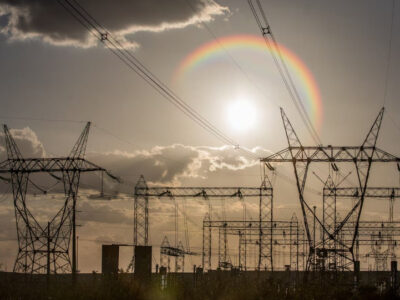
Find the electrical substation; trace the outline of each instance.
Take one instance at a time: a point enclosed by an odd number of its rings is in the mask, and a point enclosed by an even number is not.
[[[119,248],[125,246],[133,247],[132,261],[126,270],[150,281],[152,272],[161,276],[193,273],[206,275],[215,272],[262,273],[271,275],[284,272],[300,274],[355,274],[358,281],[362,272],[374,271],[389,274],[386,279],[390,281],[397,272],[397,255],[400,238],[400,221],[396,220],[394,214],[395,200],[400,197],[400,187],[370,187],[369,181],[374,165],[380,163],[386,167],[400,170],[400,158],[379,148],[378,140],[384,113],[382,108],[360,146],[303,146],[284,111],[280,110],[289,147],[281,151],[261,159],[264,177],[261,187],[174,187],[148,186],[142,175],[133,188],[132,202],[133,230],[132,244],[103,245],[102,269],[104,274],[119,274]],[[4,130],[8,158],[0,164],[0,173],[11,175],[8,183],[12,186],[19,246],[13,272],[29,274],[76,274],[76,206],[81,172],[102,172],[115,182],[119,178],[103,168],[84,159],[90,126],[88,122],[68,157],[52,158],[24,158],[6,125]],[[65,201],[59,212],[45,225],[40,224],[30,211],[26,201],[28,186],[33,183],[32,175],[43,172],[63,183],[65,194]],[[288,220],[276,218],[274,212],[274,190],[273,183],[280,163],[290,163],[293,169],[302,216],[297,216],[294,211]],[[151,232],[151,204],[156,197],[174,205],[174,222],[173,235],[164,237],[160,244],[159,260],[154,266],[152,260],[154,247],[149,243]],[[201,201],[207,210],[202,223],[202,242],[201,251],[191,250],[188,216],[184,203],[193,199]],[[304,195],[308,176],[312,164],[327,165],[328,176],[324,181],[320,177],[321,192],[319,202],[312,206]],[[389,209],[384,220],[363,220],[363,204],[370,201],[385,202]],[[242,209],[241,218],[232,219],[226,213],[225,205],[235,201],[241,203]],[[258,203],[257,219],[248,216],[246,205],[251,202]],[[337,205],[342,201],[347,202],[348,211],[341,216],[337,211]],[[186,266],[190,256],[201,257],[201,264],[194,266]],[[341,173],[342,165],[350,165],[350,172],[345,175]],[[184,229],[179,228],[178,214],[182,214]],[[367,258],[370,263],[367,268],[360,263]],[[184,232],[184,240],[179,240],[179,231]],[[223,202],[222,208],[215,205],[219,200]],[[232,260],[233,253],[237,254],[237,259]],[[351,185],[353,178],[358,184]],[[287,260],[278,260],[283,255]]]
[[[284,57],[284,48],[278,43],[260,0],[247,0],[250,12],[261,34],[258,41],[270,54],[297,113],[305,126],[298,132],[282,106],[278,105],[283,130],[274,134],[282,135],[287,143],[280,151],[261,157],[228,136],[188,104],[153,73],[111,32],[75,0],[57,0],[61,7],[88,31],[88,36],[106,48],[161,96],[203,129],[241,157],[251,157],[255,167],[260,166],[258,185],[195,186],[176,183],[158,184],[144,167],[138,174],[142,175],[133,182],[114,171],[89,161],[86,151],[92,122],[87,122],[68,156],[24,157],[17,139],[7,125],[3,125],[5,158],[0,164],[0,179],[13,197],[17,243],[13,272],[0,272],[0,281],[16,284],[17,290],[26,283],[49,292],[56,282],[73,290],[78,286],[90,286],[90,291],[110,286],[112,299],[122,283],[127,285],[130,294],[139,295],[143,289],[150,299],[178,299],[179,290],[183,291],[182,299],[204,299],[193,297],[211,289],[207,299],[221,299],[212,294],[220,289],[226,294],[252,290],[269,291],[250,299],[280,298],[307,294],[308,290],[313,289],[312,299],[320,298],[332,287],[346,293],[361,291],[361,287],[372,286],[382,295],[398,296],[399,284],[397,271],[400,237],[400,221],[396,213],[397,200],[400,196],[400,157],[381,148],[379,143],[386,107],[387,71],[383,106],[367,128],[360,128],[358,120],[348,121],[363,134],[353,145],[332,145],[323,143],[292,77]],[[91,208],[106,202],[111,206],[116,199],[129,204],[130,235],[123,240],[96,241],[99,271],[84,274],[79,271],[79,207],[82,199],[89,202]],[[55,215],[34,214],[29,198],[34,196],[50,202],[49,191],[58,186],[54,193],[63,200]],[[101,177],[100,193],[95,195],[92,188],[84,188],[84,177],[89,175]],[[129,192],[114,192],[111,187],[129,185]],[[51,188],[42,188],[42,178],[55,182]],[[129,252],[129,264],[124,262],[121,248]],[[308,144],[302,142],[303,133],[309,134]],[[80,192],[85,189],[93,194],[80,197]],[[243,72],[233,56],[228,54],[232,62]],[[388,61],[389,69],[392,43],[390,39]],[[289,186],[293,188],[293,197],[285,189]],[[398,175],[399,185],[393,183]],[[286,185],[278,185],[283,178]],[[165,218],[155,211],[163,211]]]

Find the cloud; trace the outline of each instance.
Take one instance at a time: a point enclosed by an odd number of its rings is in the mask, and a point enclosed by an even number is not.
[[[124,0],[116,0],[112,1],[106,0],[79,0],[79,4],[87,10],[109,30],[118,36],[123,44],[136,48],[137,43],[128,40],[128,36],[141,31],[152,32],[161,32],[167,30],[176,29],[211,21],[217,16],[222,16],[229,13],[229,9],[218,4],[213,0],[170,0],[166,1],[152,0],[143,1],[139,0],[128,1]],[[83,26],[73,19],[57,1],[33,0],[0,0],[0,20],[1,32],[13,40],[22,40],[38,38],[45,42],[55,45],[69,45],[88,48],[95,45],[96,41]],[[77,1],[71,0],[62,0],[63,4],[68,7],[68,2],[76,5]]]
[[[88,153],[88,159],[110,170],[127,181],[134,182],[138,179],[140,175],[144,175],[147,181],[154,184],[171,185],[181,185],[184,180],[191,179],[199,182],[204,181],[212,174],[227,175],[230,173],[245,171],[251,168],[258,167],[259,163],[258,159],[250,158],[237,150],[229,146],[216,147],[200,146],[193,146],[177,144],[166,146],[157,146],[148,150],[138,151],[132,153],[117,151],[106,153]],[[254,148],[250,151],[261,157],[267,155],[268,151],[261,148]]]
[[[31,158],[44,157],[46,154],[43,144],[39,140],[36,134],[33,130],[28,127],[21,129],[10,129],[10,132],[18,147],[23,157],[27,158]],[[0,160],[6,159],[7,155],[5,145],[6,145],[4,135],[4,133],[0,133]]]
[[[100,268],[101,244],[116,243],[132,244],[133,214],[133,187],[142,173],[150,185],[213,186],[231,186],[258,185],[247,181],[249,172],[259,173],[259,161],[230,146],[213,147],[172,144],[174,145],[156,146],[149,149],[127,152],[117,150],[106,153],[88,152],[86,159],[110,170],[116,175],[121,177],[127,184],[122,186],[111,182],[106,182],[106,194],[119,191],[111,201],[101,201],[91,195],[100,193],[94,189],[100,187],[100,179],[94,175],[82,174],[77,210],[77,216],[79,241],[80,269],[86,271]],[[201,253],[202,241],[202,222],[205,214],[208,210],[208,202],[203,199],[177,199],[177,206],[173,200],[168,198],[149,198],[150,244],[154,246],[155,257],[158,262],[159,246],[165,235],[173,246],[175,237],[175,207],[178,208],[178,241],[185,241],[185,228],[190,233],[188,237],[192,251]],[[13,266],[17,249],[14,209],[11,195],[8,195],[6,200],[0,200],[0,238],[0,262],[9,269]],[[43,227],[63,207],[63,185],[59,184],[45,196],[34,189],[27,197],[27,205],[33,215]],[[30,128],[12,130],[13,136],[24,157],[44,157],[46,153],[42,143]],[[223,200],[213,199],[213,218],[220,219],[226,214],[231,219],[241,220],[243,213],[243,204],[238,198]],[[247,219],[258,219],[258,197],[246,200]],[[52,187],[56,179],[46,175],[42,177],[32,174],[30,178],[37,184],[43,187]],[[131,249],[121,249],[121,266],[126,267],[132,258]],[[251,150],[258,157],[269,155],[268,151],[262,148],[255,148]],[[200,264],[200,256],[194,258],[193,263]],[[6,154],[4,147],[0,151],[0,155],[5,158]],[[4,146],[4,137],[0,134],[0,145]],[[234,179],[236,174],[240,174],[240,180],[235,183]],[[183,218],[187,215],[187,223]]]
[[[259,161],[230,146],[213,147],[205,146],[194,146],[177,144],[162,146],[155,146],[149,149],[130,152],[124,152],[117,150],[105,153],[88,153],[85,158],[107,169],[124,180],[124,184],[120,185],[110,179],[105,181],[107,193],[121,192],[126,193],[132,193],[133,187],[140,175],[144,175],[146,180],[151,184],[158,185],[235,185],[245,185],[258,184],[258,179],[255,183],[254,178],[249,177],[249,172],[253,172],[252,176],[259,176]],[[46,157],[46,150],[34,131],[27,127],[22,129],[12,129],[11,133],[24,158]],[[36,174],[30,177],[37,185],[50,192],[63,192],[62,184],[55,185],[57,181],[53,178],[45,174]],[[81,189],[100,189],[100,182],[99,173],[82,175],[81,182]],[[0,133],[0,161],[7,158],[4,135]],[[267,156],[270,152],[258,146],[250,150],[259,157]],[[41,194],[39,189],[31,188],[30,193]],[[8,188],[5,183],[0,182],[1,190]],[[235,176],[241,178],[240,182],[231,181]],[[249,178],[254,180],[249,182]]]
[[[79,217],[81,222],[93,222],[113,224],[133,224],[133,216],[130,212],[120,208],[116,207],[115,203],[109,204],[99,203],[97,200],[95,204],[85,200],[80,202],[79,209],[81,213]]]
[[[100,178],[90,174],[82,176],[77,211],[78,209],[79,238],[79,249],[82,270],[91,270],[99,265],[100,249],[99,244],[114,242],[132,243],[133,207],[133,186],[142,173],[150,185],[154,185],[213,186],[257,185],[244,180],[249,178],[248,172],[258,172],[259,161],[229,146],[216,147],[175,144],[163,146],[155,146],[149,149],[130,152],[114,151],[106,153],[87,153],[87,159],[110,170],[116,175],[121,177],[129,184],[122,186],[107,181],[106,194],[114,190],[121,192],[110,201],[97,201],[89,195],[98,194],[93,187],[99,187]],[[187,215],[188,230],[190,234],[190,244],[193,250],[201,249],[202,221],[208,209],[208,203],[201,199],[178,199],[178,223],[179,233],[178,240],[184,241],[184,232],[185,224],[183,216]],[[173,245],[174,239],[174,215],[175,203],[170,199],[160,199],[152,198],[149,205],[150,215],[151,244],[155,246],[160,244],[166,234]],[[0,241],[2,238],[2,252],[0,249],[0,261],[11,269],[17,251],[14,212],[11,194],[5,201],[0,203],[0,226],[4,230],[0,232]],[[45,196],[36,191],[36,197],[28,194],[27,205],[40,224],[44,224],[54,216],[63,204],[62,183]],[[42,143],[30,128],[12,130],[13,136],[24,157],[44,157],[46,153]],[[231,218],[242,219],[242,203],[237,199],[227,200],[225,204],[217,199],[213,205],[213,218],[222,218],[223,212]],[[258,198],[246,199],[248,219],[258,219]],[[41,186],[52,186],[55,179],[48,176],[41,178],[32,175],[31,179]],[[262,148],[253,148],[252,152],[260,157],[268,155],[268,151]],[[121,258],[121,265],[127,265],[132,257],[130,252],[125,260]],[[241,174],[240,181],[234,182],[235,174]],[[4,136],[0,136],[0,145],[4,145]],[[5,156],[4,146],[0,151],[0,155]]]

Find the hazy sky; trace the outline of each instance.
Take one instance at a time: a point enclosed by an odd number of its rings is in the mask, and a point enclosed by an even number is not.
[[[259,163],[224,145],[189,119],[164,99],[106,49],[89,38],[80,25],[57,4],[39,0],[0,1],[0,76],[1,104],[0,121],[14,128],[26,156],[67,155],[87,120],[95,123],[89,138],[88,158],[132,182],[142,173],[155,184],[256,185],[260,184]],[[189,73],[177,82],[173,80],[174,73],[184,58],[200,46],[221,37],[240,34],[261,36],[246,1],[179,0],[167,1],[104,1],[82,0],[82,4],[104,25],[117,34],[121,40],[146,66],[196,110],[228,135],[260,156],[285,148],[286,142],[278,106],[283,107],[305,144],[312,143],[284,87],[270,55],[247,48],[231,50]],[[321,94],[323,112],[320,136],[324,144],[360,145],[380,109],[385,103],[386,111],[379,147],[399,156],[400,110],[397,88],[400,84],[400,2],[396,0],[386,103],[384,93],[392,8],[392,0],[323,1],[319,0],[262,0],[263,5],[277,40],[297,55],[314,75]],[[120,199],[112,204],[82,200],[82,221],[84,226],[79,229],[81,238],[130,242],[132,234],[132,202]],[[237,130],[230,120],[228,111],[239,97],[255,110],[253,127],[243,131]],[[7,198],[0,205],[0,239],[15,238],[12,202]],[[82,242],[82,271],[100,270],[100,243]],[[288,187],[286,193],[277,191],[277,209],[283,208],[282,217],[288,218],[297,207],[296,192],[290,184],[279,182],[277,187]],[[11,268],[17,249],[14,241],[0,242],[0,262]],[[159,245],[163,234],[153,228],[152,242]],[[82,121],[78,122],[46,122],[50,119]],[[203,210],[193,218],[202,218]],[[96,256],[91,256],[91,249],[96,249]],[[34,210],[40,212],[40,203]],[[397,177],[389,184],[397,183]],[[4,159],[4,148],[0,154]],[[171,215],[166,208],[164,214]]]

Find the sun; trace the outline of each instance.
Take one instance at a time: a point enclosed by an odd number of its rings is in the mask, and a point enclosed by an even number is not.
[[[240,132],[245,132],[253,128],[256,122],[256,110],[252,102],[247,99],[241,98],[236,100],[229,105],[227,109],[227,119],[230,126],[233,130]]]

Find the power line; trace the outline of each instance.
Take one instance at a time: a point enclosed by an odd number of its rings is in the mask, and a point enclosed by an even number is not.
[[[396,122],[394,118],[391,114],[389,110],[386,110],[386,114],[390,117],[389,118],[392,122],[396,129],[399,130],[400,133],[400,125]]]
[[[7,119],[14,120],[40,121],[49,122],[60,122],[79,123],[83,123],[86,121],[73,120],[53,119],[22,117],[7,117]],[[102,132],[122,142],[132,146],[137,146],[128,140],[121,137],[104,128],[93,122],[92,126]],[[276,175],[285,181],[290,184],[295,185],[295,181],[290,178],[284,174],[276,172]],[[136,184],[135,182],[131,181],[126,178],[122,177],[123,181],[121,184],[127,186],[131,186]],[[235,174],[230,176],[253,177],[257,177],[261,175],[255,174],[237,175]],[[161,154],[156,154],[159,156],[167,160],[177,162],[179,161]],[[251,150],[243,147],[240,149],[243,150],[247,153],[252,153],[254,158],[258,158]],[[320,195],[321,193],[307,186],[306,189],[315,194]],[[97,189],[91,185],[90,188]],[[4,119],[1,115],[0,119]],[[86,184],[88,187],[90,186]]]
[[[393,27],[395,11],[395,0],[392,0],[391,20],[390,27],[390,33],[388,49],[387,60],[386,68],[385,79],[384,93],[383,102],[384,102],[383,106],[385,106],[387,98],[388,83],[389,77],[390,65],[391,57],[391,53],[393,34]]]
[[[241,72],[248,81],[250,83],[263,95],[263,93],[259,86],[255,84],[241,66],[234,58],[219,40],[218,38],[213,31],[210,26],[208,26],[205,22],[201,21],[202,24],[207,31],[214,40],[221,48],[227,56],[231,61],[234,66]],[[276,172],[276,175],[280,177],[286,181],[291,184],[295,184],[294,181],[289,178],[289,177],[282,174]],[[189,0],[185,0],[185,1],[190,8],[191,8],[193,12],[196,12],[195,9]],[[317,191],[310,188],[306,188],[314,194],[321,195],[321,193]],[[280,107],[276,102],[275,100],[274,103],[277,107]],[[251,2],[249,6],[253,7]],[[257,19],[258,19],[258,15],[255,15]],[[322,144],[322,143],[319,139],[319,143]],[[277,48],[278,50],[279,52],[279,48]],[[278,67],[280,67],[279,65],[278,63]],[[318,140],[319,138],[317,134]]]
[[[85,121],[74,120],[66,119],[53,119],[41,118],[23,117],[16,117],[4,116],[0,116],[0,119],[7,120],[14,120],[33,121],[55,122],[72,123],[84,123]]]
[[[16,117],[4,116],[0,116],[0,119],[7,120],[31,121],[40,122],[46,122],[67,123],[86,123],[86,121],[77,120],[65,119],[50,119],[44,118],[22,117]],[[138,147],[138,145],[134,144],[128,140],[117,135],[109,130],[104,128],[105,127],[100,126],[96,123],[92,122],[92,127],[93,127],[114,138],[126,144],[136,147]],[[161,157],[171,161],[177,162],[179,161],[161,154],[157,155]],[[248,152],[252,151],[245,148],[243,146],[242,149]],[[51,154],[55,157],[57,155]]]
[[[283,82],[288,92],[290,97],[296,108],[302,120],[314,141],[321,146],[322,142],[310,119],[295,85],[288,69],[285,63],[278,43],[272,31],[264,11],[259,0],[256,0],[259,12],[259,15],[252,1],[248,0],[249,5],[254,17],[257,24],[261,31],[262,35],[269,50]],[[277,55],[274,53],[276,49]]]
[[[57,0],[60,4],[94,36],[100,41],[115,55],[133,71],[139,75],[143,79],[168,101],[177,107],[178,109],[204,129],[225,143],[238,147],[238,143],[226,135],[179,97],[167,86],[148,69],[107,30],[75,0],[70,1],[68,0]],[[68,5],[67,7],[64,3]]]
[[[234,58],[226,48],[220,41],[219,39],[213,31],[210,26],[208,26],[206,22],[200,20],[201,23],[210,35],[223,51],[231,62],[243,75],[248,82],[263,96],[269,100],[273,99],[272,100],[273,104],[275,104],[278,109],[280,107],[274,98],[269,98],[265,97],[264,93],[260,87],[252,80],[248,74],[235,58]],[[189,0],[185,0],[185,1],[190,8],[191,8],[194,13],[196,13],[196,11],[192,4],[191,4]]]
[[[65,119],[52,119],[44,118],[22,117],[16,117],[4,116],[0,116],[0,119],[7,120],[31,121],[40,122],[46,122],[67,123],[86,123],[86,121],[77,120]],[[128,144],[132,146],[137,147],[138,146],[125,139],[100,126],[96,123],[92,123],[92,127],[93,127],[106,134],[113,137],[118,140],[124,143]],[[178,162],[178,161],[160,154],[159,155],[159,156],[172,161]],[[51,155],[55,156],[54,154]]]
[[[240,150],[253,157],[259,159],[252,151],[240,146],[237,142],[230,138],[221,131],[180,98],[149,70],[129,51],[125,47],[81,5],[75,0],[57,0],[57,2],[83,26],[87,29],[89,33],[104,44],[107,49],[108,49],[130,69],[136,73],[168,101],[175,105],[178,109],[204,129],[223,142],[233,146],[238,150]],[[71,120],[63,120],[67,121],[76,122]]]
[[[93,124],[93,128],[94,127],[103,132],[109,135],[122,142],[132,146],[136,147],[138,146],[125,139],[119,136],[104,128],[97,125],[98,124]],[[176,160],[161,154],[157,154],[161,157],[167,160],[171,161],[178,162],[178,160]]]

